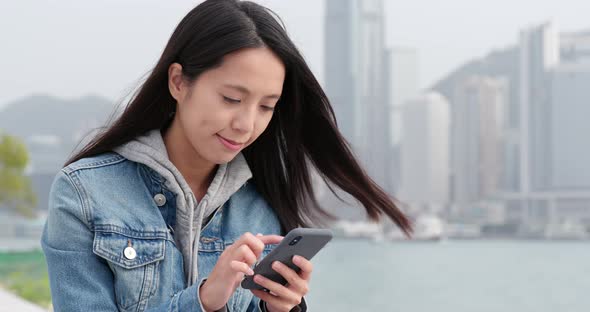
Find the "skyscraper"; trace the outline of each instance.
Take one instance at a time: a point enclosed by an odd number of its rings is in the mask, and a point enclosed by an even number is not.
[[[390,50],[390,64],[389,68],[391,77],[390,81],[386,88],[389,95],[392,108],[391,120],[392,132],[392,141],[394,145],[399,143],[401,134],[401,112],[403,104],[408,100],[418,95],[419,86],[418,71],[418,57],[416,49],[405,47],[395,47]]]
[[[443,206],[449,202],[449,133],[450,125],[449,104],[443,96],[437,93],[430,93],[410,99],[403,107],[403,121],[401,152],[401,174],[402,183],[399,196],[405,201],[424,207]]]
[[[402,127],[403,120],[402,116],[403,110],[403,104],[408,100],[417,96],[419,87],[418,70],[418,58],[416,49],[405,47],[395,47],[388,50],[389,56],[385,59],[390,61],[386,67],[389,79],[386,80],[386,93],[387,101],[390,106],[390,133],[392,142],[391,163],[391,175],[392,183],[391,190],[396,194],[402,182],[401,177],[400,163]]]
[[[325,34],[325,86],[326,92],[334,108],[340,131],[352,143],[357,140],[356,126],[359,122],[359,114],[356,113],[357,93],[357,83],[358,79],[357,70],[355,64],[358,57],[356,49],[357,41],[353,34],[356,23],[356,16],[354,13],[355,5],[355,0],[327,0],[326,5]]]
[[[550,72],[559,62],[560,49],[558,32],[552,23],[548,23],[522,31],[520,37],[520,81],[521,129],[521,191],[525,194],[535,191],[548,189],[550,182],[550,173],[551,157],[550,148],[551,144],[550,139],[551,119],[550,112],[551,108],[550,95]]]
[[[453,201],[459,204],[467,204],[488,198],[498,192],[502,184],[504,161],[503,143],[505,124],[505,110],[508,97],[508,82],[504,79],[487,77],[473,76],[462,82],[457,88],[452,109],[451,141],[453,188]]]
[[[590,63],[571,63],[559,65],[552,74],[552,95],[550,139],[552,143],[550,150],[551,167],[551,182],[550,187],[554,190],[583,190],[590,191],[590,145],[587,136],[590,132],[590,123],[587,118],[590,114],[590,106],[588,102],[590,98]]]
[[[560,48],[560,59],[562,62],[575,63],[586,63],[590,62],[590,31],[584,31],[586,32],[564,33],[560,34],[559,40]]]
[[[326,92],[334,108],[340,129],[351,144],[372,178],[387,190],[391,186],[390,157],[391,150],[390,123],[390,110],[386,92],[386,84],[389,79],[387,53],[385,48],[384,7],[382,0],[327,0],[326,5],[326,15],[325,82]]]

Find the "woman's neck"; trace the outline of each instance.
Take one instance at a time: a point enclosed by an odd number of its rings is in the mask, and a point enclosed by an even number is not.
[[[190,143],[179,128],[175,126],[175,121],[162,135],[169,159],[180,172],[194,193],[198,202],[203,198],[215,176],[218,165],[207,161],[199,155],[195,151]]]

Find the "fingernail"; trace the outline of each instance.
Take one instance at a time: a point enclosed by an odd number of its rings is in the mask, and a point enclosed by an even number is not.
[[[299,256],[295,255],[292,260],[294,260],[292,261],[296,264],[300,264],[301,260],[301,258]]]
[[[254,271],[250,268],[248,271],[248,275],[254,275]]]
[[[260,233],[259,233],[255,236],[264,236]]]
[[[259,275],[255,275],[257,276],[254,276],[254,280],[257,282],[261,282],[263,281],[263,277]]]
[[[276,261],[272,263],[272,268],[277,269],[278,269],[280,265],[278,261]]]

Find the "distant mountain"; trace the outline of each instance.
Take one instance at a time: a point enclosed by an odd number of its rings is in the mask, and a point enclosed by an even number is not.
[[[519,57],[517,47],[512,46],[503,50],[499,50],[489,53],[486,57],[469,61],[453,71],[433,85],[431,89],[439,92],[446,96],[451,96],[454,91],[453,88],[454,83],[472,75],[506,76],[517,78],[519,70]]]
[[[25,142],[31,158],[27,174],[30,176],[33,188],[38,200],[37,210],[46,210],[49,191],[54,177],[81,139],[89,134],[91,130],[105,125],[113,111],[115,107],[110,100],[99,96],[91,95],[71,100],[66,100],[47,95],[32,95],[7,104],[0,111],[0,130],[20,138]]]
[[[506,78],[510,87],[509,94],[509,108],[511,111],[509,115],[515,120],[508,120],[512,126],[516,126],[518,116],[517,105],[519,101],[517,91],[520,85],[519,78],[520,69],[519,68],[519,51],[517,46],[511,46],[501,50],[493,51],[483,58],[470,61],[461,66],[433,85],[430,89],[438,92],[444,95],[449,101],[451,105],[455,102],[454,97],[455,88],[462,81],[473,75],[477,75]]]
[[[87,128],[93,124],[101,124],[106,121],[106,117],[110,114],[114,107],[111,101],[105,98],[94,95],[90,95],[75,99],[70,100],[66,100],[47,95],[32,95],[7,104],[0,112],[0,128],[6,130],[12,134],[24,137],[37,134],[54,134],[64,138],[71,137],[73,132],[78,131],[82,128]]]
[[[430,89],[438,92],[444,95],[449,101],[451,105],[456,102],[454,98],[455,87],[459,85],[462,80],[474,75],[479,75],[495,77],[503,77],[507,79],[510,89],[509,91],[508,116],[512,119],[508,120],[510,128],[517,128],[519,116],[519,93],[520,83],[519,79],[520,73],[520,62],[519,47],[517,43],[504,49],[493,51],[483,58],[471,60],[456,69],[430,87]],[[590,29],[580,31],[564,33],[560,34],[561,45],[560,57],[562,62],[573,62],[577,61],[581,58],[586,58],[590,59],[590,49],[585,45],[581,45],[581,50],[570,48],[572,47],[562,41],[569,41],[588,42],[590,39]]]
[[[106,124],[115,107],[110,100],[99,96],[92,95],[70,100],[66,100],[47,95],[32,95],[7,104],[0,112],[0,130],[19,137],[24,141],[31,154],[31,171],[36,172],[52,172],[57,171],[75,147],[92,129],[100,127]]]

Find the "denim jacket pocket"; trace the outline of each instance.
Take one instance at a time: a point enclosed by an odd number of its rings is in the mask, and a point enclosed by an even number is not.
[[[126,311],[143,311],[148,300],[156,292],[159,269],[159,262],[164,259],[166,239],[147,233],[126,230],[124,231],[96,231],[93,246],[93,252],[97,255],[106,260],[113,273],[114,287],[117,303],[120,309]]]

